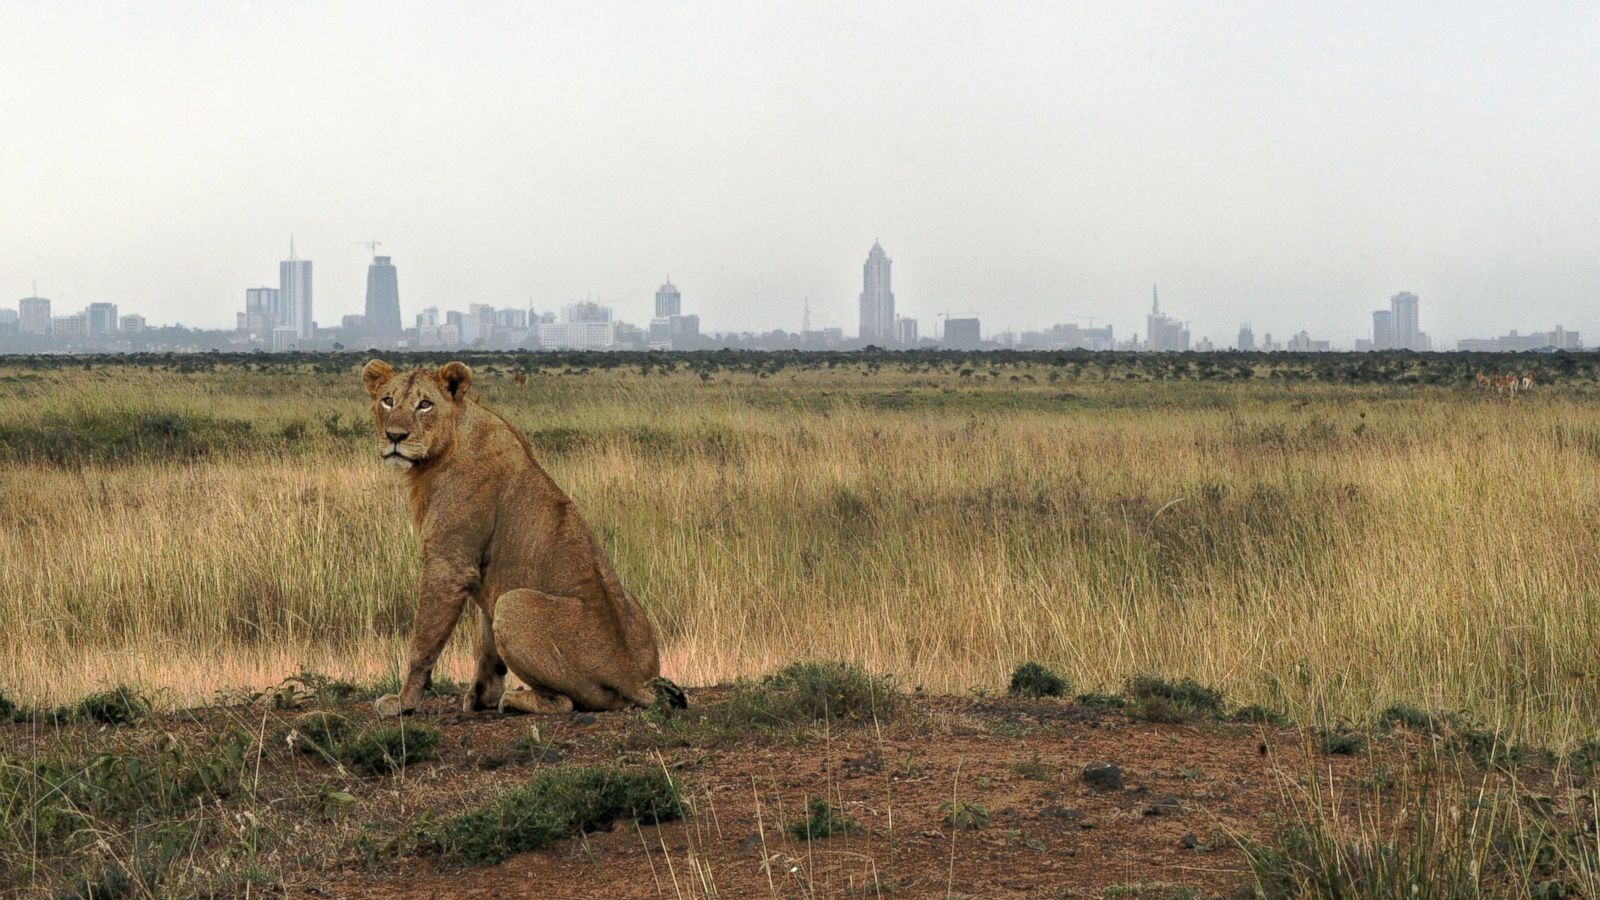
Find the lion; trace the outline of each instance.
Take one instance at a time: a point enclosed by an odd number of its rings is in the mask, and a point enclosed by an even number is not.
[[[379,433],[379,457],[404,473],[424,561],[408,667],[400,693],[379,697],[374,706],[385,717],[415,712],[436,662],[469,600],[479,609],[476,675],[463,700],[463,709],[555,713],[610,710],[651,705],[659,696],[682,707],[683,692],[661,677],[656,633],[640,603],[624,588],[574,503],[538,464],[526,439],[508,422],[468,396],[473,374],[462,362],[402,372],[375,358],[361,370]],[[508,667],[527,687],[508,691],[504,684]]]

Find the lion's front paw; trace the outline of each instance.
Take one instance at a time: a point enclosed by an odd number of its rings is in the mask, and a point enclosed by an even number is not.
[[[412,708],[406,706],[399,695],[391,694],[380,697],[374,701],[374,709],[380,717],[396,717],[413,712]]]

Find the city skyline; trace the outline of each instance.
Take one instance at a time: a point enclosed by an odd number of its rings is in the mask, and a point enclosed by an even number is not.
[[[1390,4],[1282,5],[1233,3],[1143,11],[1091,3],[930,8],[914,4],[650,7],[629,10],[392,4],[377,30],[358,9],[314,5],[281,17],[250,7],[176,3],[105,10],[70,2],[13,6],[0,15],[0,76],[29,88],[0,94],[0,113],[28,136],[0,149],[0,189],[11,213],[0,225],[0,296],[23,297],[33,279],[61,305],[114,302],[158,320],[225,328],[237,309],[238,285],[271,283],[260,249],[295,233],[301,255],[317,259],[316,314],[328,324],[361,311],[367,255],[355,242],[375,232],[406,269],[407,299],[559,302],[591,295],[631,304],[667,270],[693,286],[706,330],[797,328],[794,307],[811,297],[815,325],[855,329],[861,248],[880,234],[894,251],[897,311],[923,322],[981,313],[994,329],[1028,329],[1092,315],[1124,334],[1143,330],[1151,281],[1195,337],[1221,343],[1246,319],[1261,333],[1302,329],[1351,341],[1350,304],[1369,310],[1402,289],[1453,313],[1431,330],[1439,344],[1544,322],[1600,328],[1600,184],[1589,162],[1599,154],[1600,8],[1475,8],[1457,16]]]
[[[1088,315],[1089,328],[1076,321],[1020,328],[976,314],[962,318],[964,332],[982,320],[982,341],[1006,346],[1020,335],[1050,333],[1084,349],[1131,349],[1162,352],[1223,349],[1324,350],[1450,349],[1419,329],[1418,296],[1405,290],[1390,297],[1390,309],[1373,311],[1368,332],[1353,338],[1313,338],[1305,327],[1285,341],[1256,341],[1247,320],[1234,343],[1191,332],[1189,320],[1169,316],[1161,310],[1159,285],[1153,285],[1144,331],[1130,329],[1128,339],[1116,341],[1111,323],[1095,330],[1092,321],[1108,317]],[[244,311],[236,313],[234,330],[275,351],[313,345],[319,333],[323,342],[367,342],[372,346],[393,346],[415,330],[403,324],[410,315],[399,305],[397,271],[388,255],[373,255],[369,261],[363,313],[342,315],[338,339],[327,336],[330,325],[315,320],[311,289],[313,261],[298,258],[292,236],[288,259],[280,262],[280,288],[246,288]],[[892,261],[876,239],[863,266],[856,339],[864,344],[910,347],[940,339],[936,331],[921,330],[919,317],[897,315],[890,276]],[[669,278],[654,291],[654,318],[647,318],[642,340],[654,349],[672,349],[673,339],[702,336],[700,315],[681,316],[682,294]],[[51,320],[49,298],[20,298],[17,312],[8,319],[0,306],[0,335],[11,322],[22,333],[76,333],[106,335],[117,330],[93,325],[96,307],[109,308],[109,321],[117,322],[116,303],[91,303],[80,314],[83,325],[47,326],[39,332],[37,322]],[[1521,334],[1513,327],[1504,335],[1475,334],[1457,339],[1457,344],[1483,350],[1539,347],[1531,341],[1540,334],[1552,337],[1551,347],[1577,350],[1580,331],[1558,323],[1552,331]],[[811,300],[803,299],[800,334],[843,333],[837,326],[809,331]],[[705,330],[704,335],[753,335],[789,329],[734,328]],[[439,305],[435,301],[415,316],[420,328],[426,314],[438,315]],[[469,302],[469,309],[509,309],[492,303]],[[530,297],[524,311],[532,313],[538,303]],[[360,242],[375,253],[379,241]],[[935,318],[951,322],[950,313],[938,313]],[[142,315],[134,317],[141,329],[146,321]],[[194,324],[201,331],[224,331]]]
[[[1303,328],[1280,342],[1267,331],[1258,343],[1249,322],[1242,324],[1234,345],[1191,334],[1188,322],[1162,311],[1158,284],[1153,286],[1143,339],[1137,331],[1118,341],[1115,326],[1061,322],[1031,330],[984,328],[981,317],[940,315],[939,332],[922,332],[917,318],[897,315],[891,285],[891,259],[876,239],[863,266],[858,329],[853,339],[836,326],[810,330],[811,300],[802,301],[802,330],[702,332],[698,313],[683,314],[683,294],[670,277],[654,291],[653,315],[643,327],[624,320],[612,307],[589,298],[540,313],[530,300],[526,309],[471,301],[465,311],[428,306],[415,315],[415,327],[404,325],[398,292],[398,270],[388,255],[374,255],[368,267],[364,313],[343,315],[337,327],[310,320],[312,261],[298,259],[291,237],[289,259],[280,264],[280,288],[248,288],[233,331],[206,331],[234,349],[294,350],[467,348],[557,350],[681,350],[736,346],[760,349],[881,347],[903,349],[942,347],[957,349],[1003,348],[1041,350],[1070,349],[1178,352],[1237,349],[1304,352],[1436,349],[1431,335],[1421,329],[1421,298],[1408,290],[1391,295],[1388,308],[1372,312],[1370,333],[1346,345]],[[35,296],[19,299],[16,311],[0,308],[0,348],[27,349],[32,344],[37,350],[118,349],[117,339],[153,338],[160,327],[148,328],[142,315],[118,316],[117,304],[96,301],[77,314],[53,315],[50,299]],[[1558,323],[1553,330],[1460,339],[1456,348],[1482,351],[1581,350],[1581,332]],[[381,242],[366,242],[373,253]]]

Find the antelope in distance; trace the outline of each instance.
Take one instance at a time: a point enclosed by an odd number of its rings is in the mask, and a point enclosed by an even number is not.
[[[1492,389],[1498,394],[1513,397],[1520,391],[1531,390],[1536,380],[1536,372],[1526,371],[1520,374],[1514,373],[1499,373],[1489,374],[1481,371],[1474,374],[1474,381],[1476,386],[1485,390]]]

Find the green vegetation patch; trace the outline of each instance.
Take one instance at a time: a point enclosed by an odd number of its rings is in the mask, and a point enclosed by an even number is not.
[[[1012,696],[1035,698],[1064,696],[1073,690],[1070,681],[1040,663],[1030,661],[1020,665],[1013,671],[1007,693]]]
[[[861,831],[858,822],[830,804],[824,798],[812,797],[807,802],[806,817],[790,824],[788,831],[796,840],[808,840],[823,839],[838,835],[854,833]]]
[[[336,755],[347,764],[380,775],[392,774],[418,762],[437,758],[442,732],[433,726],[404,723],[370,727],[338,745]]]
[[[679,787],[666,773],[656,770],[629,771],[610,767],[567,767],[545,771],[528,784],[505,791],[482,808],[443,821],[436,836],[437,848],[446,857],[468,864],[496,864],[516,854],[539,849],[561,839],[609,827],[618,818],[630,818],[654,824],[682,817],[684,809]]]
[[[0,851],[0,885],[28,875],[35,864],[48,871],[58,863],[88,864],[80,887],[94,887],[115,882],[137,887],[128,896],[162,895],[157,886],[173,866],[182,864],[181,856],[219,837],[215,829],[206,828],[206,810],[240,790],[250,737],[232,728],[195,750],[173,739],[155,753],[105,753],[78,760],[0,756],[0,848],[36,848],[37,858],[12,857]],[[136,873],[120,869],[117,862],[136,854],[141,866]]]
[[[114,725],[127,725],[136,723],[150,712],[151,705],[149,700],[136,690],[120,685],[109,690],[86,696],[70,709],[71,716],[82,720]]]
[[[902,700],[899,690],[890,678],[870,673],[856,665],[839,661],[807,661],[793,663],[753,683],[740,681],[732,698],[710,711],[711,719],[725,725],[749,725],[758,726],[811,724],[831,720],[848,719],[861,721],[886,720],[894,717]]]
[[[251,449],[256,442],[277,442],[276,438],[255,435],[250,422],[179,411],[80,410],[46,417],[37,421],[0,424],[0,461],[40,461],[63,465],[78,465],[91,462],[114,464],[151,460],[195,459],[219,452]]]
[[[1198,718],[1217,718],[1223,714],[1224,695],[1221,690],[1204,685],[1190,677],[1174,682],[1153,676],[1141,675],[1128,679],[1126,693],[1137,702],[1136,715],[1151,722],[1183,722]]]
[[[336,713],[324,711],[314,711],[298,717],[292,724],[286,736],[287,743],[298,752],[337,755],[351,731],[351,724],[347,718]]]

